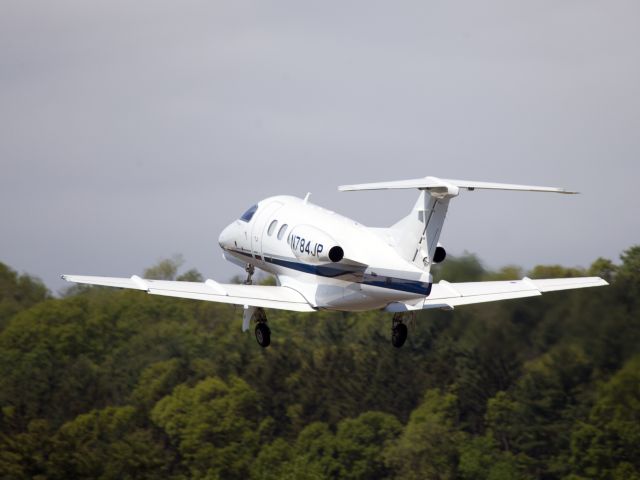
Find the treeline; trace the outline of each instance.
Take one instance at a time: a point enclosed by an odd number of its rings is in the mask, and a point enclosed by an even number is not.
[[[72,287],[62,298],[54,298],[38,280],[0,264],[0,479],[62,479],[79,478],[326,479],[635,479],[640,478],[640,245],[624,252],[618,265],[600,258],[587,270],[542,265],[527,274],[538,278],[573,275],[601,275],[612,283],[609,287],[553,293],[531,299],[463,307],[451,312],[432,311],[419,313],[402,350],[390,346],[390,315],[378,312],[351,314],[328,312],[310,314],[270,311],[272,346],[262,350],[251,334],[241,334],[241,310],[218,304],[150,296],[139,292],[99,288]],[[472,254],[445,260],[437,275],[452,281],[514,278],[524,274],[517,266],[489,272]],[[164,261],[145,272],[150,276],[196,280],[202,277],[194,270],[178,275],[179,259]]]

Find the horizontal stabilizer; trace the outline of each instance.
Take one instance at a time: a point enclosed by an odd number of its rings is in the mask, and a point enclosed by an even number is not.
[[[410,189],[433,190],[445,189],[453,186],[469,190],[480,189],[506,190],[573,194],[578,193],[560,188],[539,186],[512,184],[449,179],[443,179],[428,176],[423,178],[405,180],[382,182],[359,184],[338,186],[338,190],[343,191],[374,190],[393,189]]]
[[[209,301],[240,305],[298,311],[303,312],[311,312],[316,311],[299,292],[290,287],[234,284],[221,284],[210,279],[204,282],[171,281],[143,279],[135,275],[129,278],[67,275],[61,275],[64,280],[71,282],[120,288],[135,289],[145,291],[150,294]]]
[[[457,306],[534,296],[538,296],[547,292],[609,285],[606,281],[598,277],[584,277],[549,279],[536,280],[526,277],[520,280],[455,283],[443,281],[433,285],[429,296],[417,303],[402,303],[398,302],[390,304],[386,309],[393,312],[439,308],[450,310]]]

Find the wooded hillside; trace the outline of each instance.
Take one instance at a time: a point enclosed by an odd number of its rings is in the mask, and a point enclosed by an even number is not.
[[[227,305],[149,296],[139,292],[74,286],[61,298],[54,298],[38,280],[0,264],[0,478],[54,479],[86,478],[327,479],[632,479],[640,479],[640,245],[623,252],[619,264],[598,258],[588,270],[541,265],[527,274],[539,278],[573,275],[601,275],[612,283],[607,287],[546,294],[536,298],[420,313],[402,350],[390,345],[390,314],[375,312],[359,314],[269,312],[272,346],[262,350],[251,334],[241,334],[241,311]],[[514,266],[488,272],[473,254],[446,260],[437,275],[450,281],[515,278],[527,273]],[[149,270],[154,275],[179,276],[170,260]],[[183,278],[198,279],[197,271],[188,271]]]

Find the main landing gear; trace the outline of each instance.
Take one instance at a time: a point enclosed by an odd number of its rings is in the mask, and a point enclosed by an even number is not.
[[[267,324],[267,317],[265,312],[263,308],[257,307],[252,316],[251,320],[256,323],[255,330],[255,336],[257,341],[260,346],[264,348],[270,345],[270,330]]]
[[[391,342],[394,347],[399,348],[403,346],[406,341],[408,335],[408,331],[407,326],[404,322],[409,320],[411,322],[414,318],[414,312],[400,312],[394,314],[392,321],[392,330]]]
[[[255,336],[258,343],[261,347],[265,348],[270,345],[270,330],[266,323],[258,323],[255,328]]]
[[[242,331],[245,332],[249,330],[251,324],[255,322],[255,336],[259,346],[266,347],[270,345],[270,330],[267,324],[267,318],[265,310],[260,307],[253,307],[245,306],[243,314],[243,320]]]

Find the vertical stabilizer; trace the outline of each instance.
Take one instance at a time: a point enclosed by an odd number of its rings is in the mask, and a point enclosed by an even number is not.
[[[447,195],[435,196],[422,189],[416,203],[410,213],[390,228],[399,254],[405,259],[423,268],[431,264],[443,226],[451,196]]]

